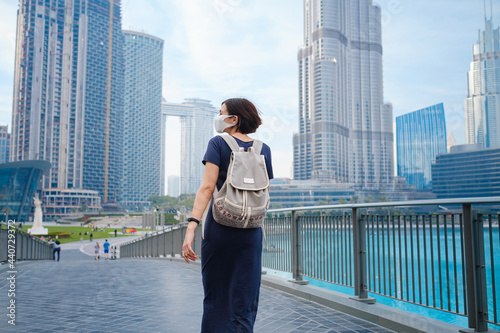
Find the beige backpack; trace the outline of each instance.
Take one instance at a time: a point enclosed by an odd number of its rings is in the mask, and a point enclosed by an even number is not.
[[[263,145],[262,141],[256,140],[253,141],[253,146],[248,148],[247,151],[240,147],[234,138],[229,135],[222,135],[222,137],[231,149],[231,157],[226,180],[220,190],[215,189],[214,198],[212,206],[212,215],[216,222],[226,226],[238,228],[256,228],[261,227],[265,218],[270,202],[268,188],[270,183],[264,156],[260,154]]]

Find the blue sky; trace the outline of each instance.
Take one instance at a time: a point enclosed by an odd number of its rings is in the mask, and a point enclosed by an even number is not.
[[[224,99],[231,97],[247,97],[256,103],[264,115],[264,124],[254,136],[264,140],[272,147],[276,177],[290,177],[292,158],[292,134],[297,131],[297,49],[302,45],[302,0],[122,0],[123,28],[143,31],[165,40],[163,71],[163,96],[171,102],[182,102],[184,98],[195,97],[209,99],[217,108]],[[458,143],[465,143],[463,102],[466,95],[466,74],[471,60],[472,44],[476,43],[478,30],[484,27],[483,0],[381,0],[376,2],[382,7],[384,66],[384,100],[393,104],[395,116],[443,102],[445,109],[448,130],[452,131]],[[0,124],[10,124],[11,120],[17,0],[0,0],[0,120]],[[169,159],[166,175],[179,174],[179,135],[177,119],[168,119],[167,152]],[[500,0],[493,0],[495,28],[500,22]]]

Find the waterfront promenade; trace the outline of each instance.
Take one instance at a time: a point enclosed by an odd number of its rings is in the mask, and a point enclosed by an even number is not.
[[[9,325],[7,315],[8,298],[7,265],[0,265],[0,307],[4,313],[0,318],[0,332],[189,332],[199,332],[202,312],[203,289],[201,284],[200,265],[186,264],[180,260],[158,259],[143,259],[93,260],[93,243],[88,242],[63,245],[60,262],[45,260],[16,262],[16,326]],[[261,289],[260,307],[254,332],[354,332],[363,333],[392,331],[327,307],[263,285]],[[117,242],[124,239],[111,239]]]

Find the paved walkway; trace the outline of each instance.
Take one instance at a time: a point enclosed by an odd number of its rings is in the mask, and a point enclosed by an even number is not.
[[[17,275],[15,282],[16,326],[8,325],[7,311],[9,287],[7,265],[0,266],[0,313],[0,332],[135,332],[200,332],[203,292],[201,284],[200,266],[167,259],[141,259],[93,260],[92,251],[86,251],[86,243],[82,252],[76,243],[63,248],[60,262],[46,261],[16,262]],[[254,332],[341,332],[346,333],[393,332],[373,324],[268,287],[262,286],[260,304]]]

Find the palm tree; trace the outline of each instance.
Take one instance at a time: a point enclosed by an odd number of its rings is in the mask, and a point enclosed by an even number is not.
[[[9,214],[12,214],[13,212],[11,208],[7,206],[4,206],[1,211],[5,216],[5,222],[8,223],[8,218]]]

